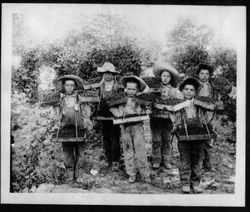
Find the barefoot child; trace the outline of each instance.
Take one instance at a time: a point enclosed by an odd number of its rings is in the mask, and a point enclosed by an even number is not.
[[[146,183],[151,183],[150,176],[150,172],[149,165],[147,159],[147,154],[145,144],[145,140],[143,130],[143,122],[134,122],[132,123],[120,124],[121,130],[121,141],[123,146],[124,158],[126,170],[129,175],[129,183],[135,183],[136,179],[137,170]],[[140,78],[136,76],[126,76],[122,78],[122,82],[125,88],[125,93],[128,98],[126,104],[121,105],[117,107],[113,107],[109,110],[117,117],[120,117],[125,115],[142,114],[149,113],[150,111],[135,102],[133,99],[137,94],[139,92],[143,91],[146,87],[144,82]]]
[[[93,126],[89,118],[91,114],[90,108],[87,103],[81,103],[81,96],[77,94],[77,89],[80,89],[82,87],[83,83],[82,79],[77,76],[73,75],[64,75],[66,76],[59,77],[56,82],[56,86],[59,92],[63,94],[61,101],[60,108],[59,110],[61,115],[60,126],[60,130],[64,130],[64,128],[75,130],[76,126],[80,130],[91,130]],[[80,159],[83,159],[84,155],[84,142],[62,142],[63,154],[63,159],[67,172],[68,176],[68,180],[71,181],[79,176],[79,172],[80,164],[78,163]]]

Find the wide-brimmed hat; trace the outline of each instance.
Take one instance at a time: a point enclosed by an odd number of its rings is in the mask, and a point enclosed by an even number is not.
[[[130,76],[125,76],[121,78],[121,81],[125,88],[127,82],[129,81],[133,81],[138,83],[139,87],[138,89],[140,92],[144,90],[146,88],[146,84],[142,79],[137,76],[133,75],[128,75]]]
[[[180,90],[182,91],[185,86],[186,85],[188,84],[193,85],[196,91],[199,89],[200,85],[199,81],[198,80],[198,79],[191,77],[186,78],[181,84],[180,82],[179,89]]]
[[[115,67],[112,63],[108,62],[105,62],[103,66],[102,67],[98,67],[97,70],[98,73],[104,73],[109,72],[115,74],[119,74],[119,70],[118,72]]]
[[[195,71],[197,75],[199,74],[200,70],[205,69],[203,70],[208,70],[211,76],[213,74],[214,68],[211,66],[205,63],[201,63],[195,66]]]
[[[158,78],[161,78],[161,75],[163,71],[166,71],[170,73],[171,77],[171,79],[170,84],[174,87],[176,87],[180,79],[179,73],[178,72],[175,68],[168,64],[163,64],[165,65],[156,65],[153,67],[153,71],[154,75]]]
[[[75,75],[65,75],[61,77],[59,77],[56,81],[56,87],[59,92],[63,92],[65,91],[64,89],[63,82],[66,80],[71,80],[75,81],[76,85],[76,90],[84,88],[83,87],[83,80],[79,77]]]

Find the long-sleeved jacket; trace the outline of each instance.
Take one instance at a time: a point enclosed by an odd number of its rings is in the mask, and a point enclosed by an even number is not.
[[[108,98],[121,90],[122,87],[118,83],[116,80],[114,80],[110,83],[106,84],[106,82],[104,81],[102,81],[99,91],[99,95],[101,100],[100,101],[100,105],[98,109],[99,110],[98,113],[99,115],[104,117],[108,117],[112,115],[109,110],[109,108],[106,101]]]

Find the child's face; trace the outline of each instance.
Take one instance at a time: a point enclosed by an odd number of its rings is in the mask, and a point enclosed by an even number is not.
[[[189,100],[193,98],[195,94],[195,89],[193,85],[187,84],[186,84],[183,89],[182,92],[184,96],[185,99]]]
[[[103,74],[104,81],[112,81],[113,79],[113,74],[108,72],[107,72]]]
[[[73,93],[76,87],[75,81],[73,80],[66,80],[64,84],[64,88],[67,95],[68,94],[69,95]]]
[[[137,83],[131,82],[127,82],[126,84],[125,93],[130,97],[134,97],[136,94],[138,90],[137,85]]]
[[[161,80],[164,85],[166,85],[170,83],[171,77],[170,73],[167,71],[163,71],[161,75]]]
[[[209,79],[210,75],[208,70],[203,69],[201,70],[200,71],[198,75],[199,80],[203,82],[207,82]]]

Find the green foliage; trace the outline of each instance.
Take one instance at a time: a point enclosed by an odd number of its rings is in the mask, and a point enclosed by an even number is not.
[[[220,71],[223,76],[227,78],[230,83],[234,86],[236,86],[236,82],[237,66],[237,55],[235,50],[234,49],[226,48],[215,48],[213,52],[212,53],[213,60],[213,64],[215,67],[219,67],[221,69]]]
[[[117,69],[121,71],[121,75],[125,75],[126,73],[130,72],[138,76],[141,72],[141,60],[142,54],[140,49],[135,47],[130,44],[126,45],[122,45],[124,46],[119,45],[115,47],[106,49],[95,49],[87,54],[87,59],[82,65],[79,75],[81,77],[84,79],[88,79],[94,77],[96,77],[97,73],[96,72],[96,68],[101,66],[107,61],[112,63]]]
[[[207,48],[210,44],[211,39],[213,35],[213,31],[205,25],[199,25],[194,22],[190,19],[179,18],[178,23],[174,29],[169,33],[167,41],[168,53],[166,54],[167,58],[166,59],[176,67],[179,72],[194,76],[193,70],[194,66],[201,62],[210,62],[211,59]]]
[[[176,65],[177,70],[181,71],[180,72],[180,73],[184,73],[188,75],[196,77],[196,74],[194,70],[194,67],[198,64],[202,62],[207,63],[209,63],[210,59],[210,57],[207,51],[204,46],[200,45],[189,45],[187,46],[179,48],[181,49],[176,49],[176,51],[173,55],[172,60],[174,60]]]
[[[167,43],[168,47],[177,47],[186,46],[192,44],[207,46],[210,44],[212,38],[214,33],[211,28],[205,25],[200,25],[192,20],[188,18],[178,18],[176,27],[172,30],[168,36]]]
[[[174,29],[170,33],[167,42],[167,46],[170,51],[166,54],[167,58],[165,58],[176,67],[179,72],[184,73],[190,76],[196,77],[196,74],[194,68],[197,64],[202,63],[208,63],[214,66],[215,70],[214,74],[215,76],[220,75],[226,78],[231,84],[231,85],[236,86],[237,58],[235,50],[229,48],[214,46],[212,44],[213,36],[213,32],[207,27],[203,25],[199,25],[194,22],[190,19],[180,19],[178,23]],[[230,95],[228,91],[220,90],[219,93],[226,109],[222,112],[220,112],[220,115],[225,118],[218,120],[219,124],[228,126],[226,135],[222,134],[226,137],[228,141],[233,142],[236,140],[236,100],[235,96]],[[208,49],[212,49],[209,52]]]
[[[31,100],[36,100],[37,98],[38,79],[38,75],[39,71],[38,72],[39,62],[39,58],[38,51],[37,49],[33,49],[29,51],[26,51],[28,52],[23,51],[21,57],[22,55],[21,66],[16,70],[12,69],[12,88],[13,90],[17,90],[21,92],[24,92],[30,99]]]

